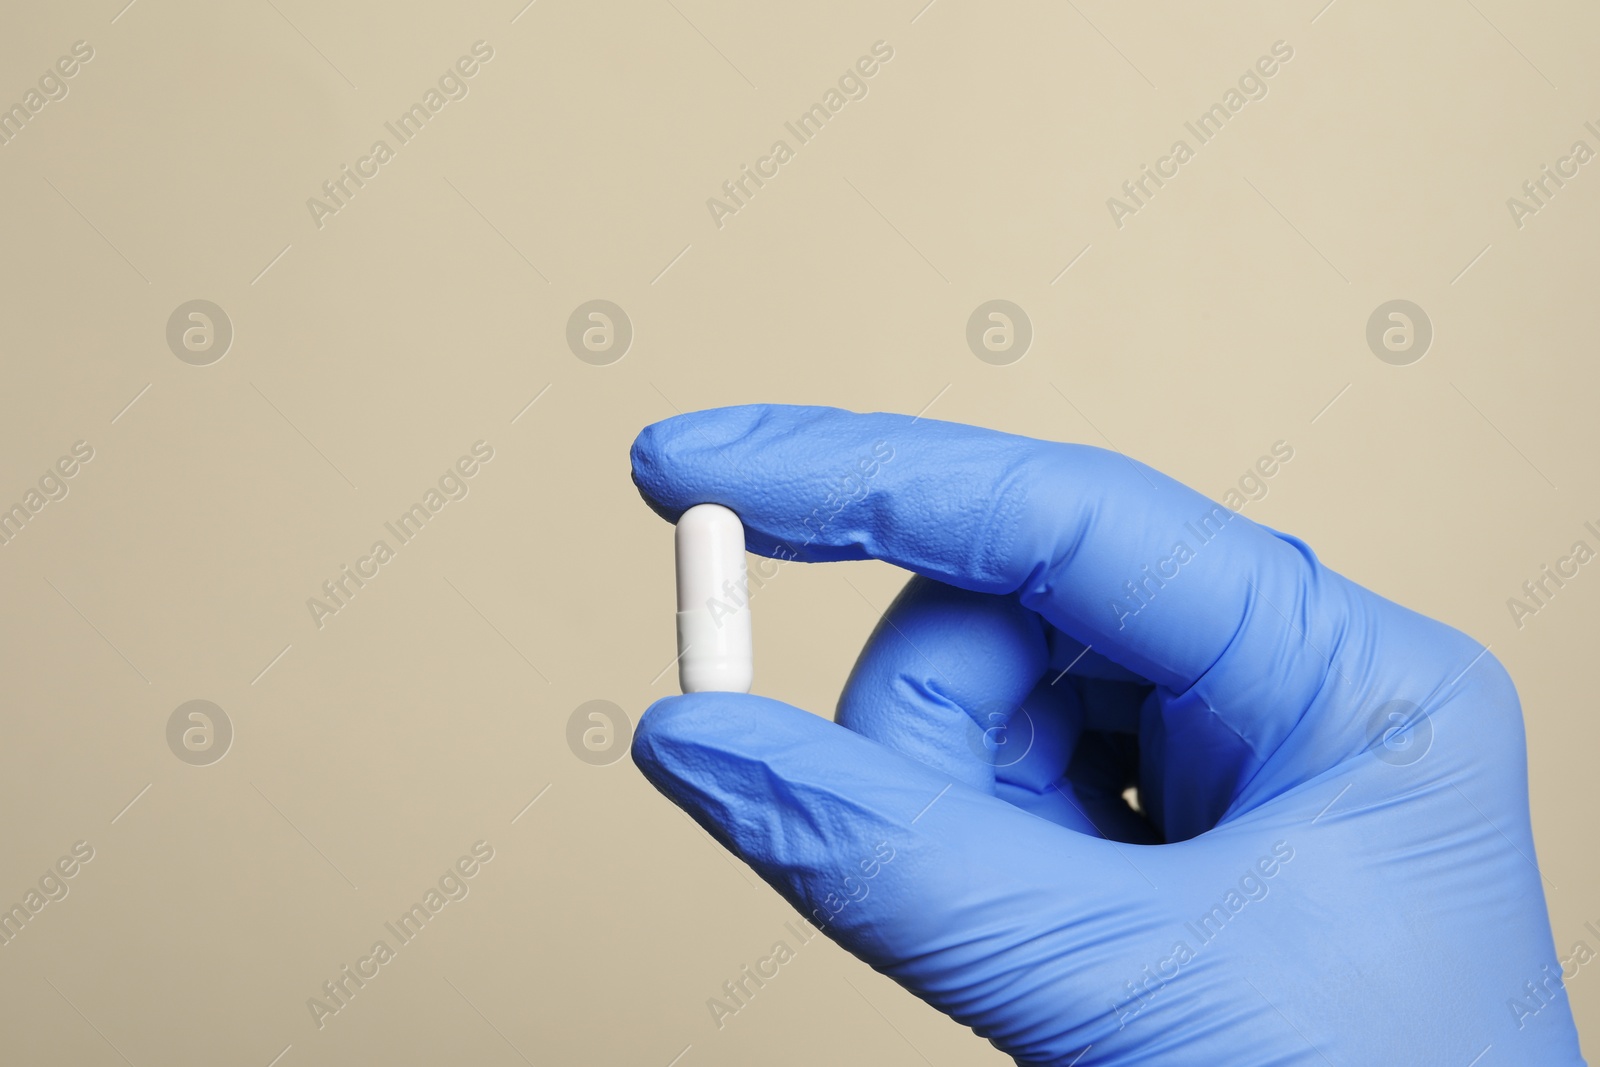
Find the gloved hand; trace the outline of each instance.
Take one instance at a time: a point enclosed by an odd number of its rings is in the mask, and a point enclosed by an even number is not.
[[[632,755],[646,777],[845,949],[1026,1064],[1369,1065],[1568,1065],[1582,1062],[1554,948],[1531,835],[1520,702],[1504,669],[1477,641],[1378,596],[1325,568],[1305,544],[1231,512],[1156,471],[1115,453],[923,419],[817,408],[748,406],[692,413],[645,428],[632,448],[633,477],[648,504],[669,521],[698,502],[723,503],[743,517],[752,553],[813,563],[877,557],[916,573],[863,649],[831,722],[766,697],[710,693],[661,699],[640,719]]]

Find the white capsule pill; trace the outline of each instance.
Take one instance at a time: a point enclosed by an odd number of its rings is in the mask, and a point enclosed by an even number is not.
[[[753,651],[743,526],[735,512],[718,504],[702,504],[689,508],[677,522],[675,537],[677,590],[677,629],[680,687],[684,693],[712,691],[748,693],[753,679]]]

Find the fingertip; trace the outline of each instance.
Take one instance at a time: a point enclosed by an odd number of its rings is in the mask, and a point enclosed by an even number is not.
[[[663,731],[670,731],[670,721],[674,715],[673,702],[679,698],[671,696],[653,701],[642,714],[635,730],[631,744],[630,752],[635,762],[639,763],[655,754],[655,745],[664,737]]]
[[[656,700],[642,714],[631,744],[631,753],[636,763],[641,765],[660,766],[664,758],[669,758],[679,752],[696,737],[704,737],[711,722],[709,705],[715,703],[715,698],[731,694],[703,693],[669,696]]]
[[[671,446],[677,435],[673,423],[682,416],[649,424],[638,433],[630,449],[631,477],[642,498],[649,507],[668,522],[675,521],[680,509],[675,510],[662,504],[667,483],[667,459],[670,454]]]
[[[752,458],[776,453],[799,436],[818,442],[805,455],[807,462],[814,460],[830,438],[850,434],[858,414],[838,407],[755,403],[707,409],[680,414],[645,427],[636,437],[630,451],[633,480],[650,507],[672,522],[686,507],[705,502],[721,503],[739,512],[751,491],[764,492],[772,479],[792,475],[779,467],[766,471]],[[879,418],[904,418],[900,416],[873,416]]]
[[[786,723],[791,716],[815,717],[770,698],[737,693],[704,692],[664,697],[651,704],[642,715],[632,741],[631,754],[635,762],[652,782],[680,781],[711,765],[713,761],[745,747],[739,741],[790,733],[794,729]]]
[[[718,462],[721,448],[759,430],[782,406],[760,403],[720,407],[684,413],[648,425],[638,433],[629,451],[633,481],[648,505],[669,521],[675,521],[678,514],[696,502],[725,502],[715,498],[715,471],[706,470],[707,462]]]

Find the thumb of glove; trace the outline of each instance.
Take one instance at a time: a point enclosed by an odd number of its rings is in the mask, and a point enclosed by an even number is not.
[[[1116,952],[1121,932],[1144,928],[1164,914],[1153,884],[1127,861],[1128,846],[1067,830],[828,721],[767,697],[702,692],[660,700],[642,716],[631,755],[650,782],[750,866],[806,918],[857,957],[1024,1062],[1039,1062],[1075,1039],[1063,1003],[1098,1001],[1090,976]]]

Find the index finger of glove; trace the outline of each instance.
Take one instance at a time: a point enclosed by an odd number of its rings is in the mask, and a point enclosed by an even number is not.
[[[721,503],[742,516],[751,552],[812,563],[874,557],[967,590],[1013,595],[1067,635],[1161,686],[1183,693],[1207,677],[1199,709],[1228,717],[1245,762],[1272,746],[1324,682],[1331,664],[1321,652],[1347,630],[1354,587],[1324,570],[1304,544],[1264,528],[1136,460],[1091,446],[1043,441],[964,425],[891,414],[859,414],[832,408],[750,405],[689,413],[646,427],[633,446],[633,477],[646,501],[669,521],[701,501]]]

